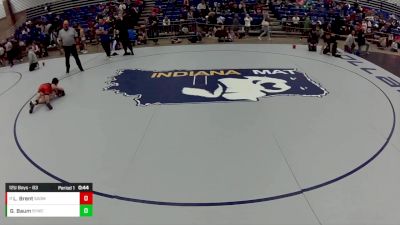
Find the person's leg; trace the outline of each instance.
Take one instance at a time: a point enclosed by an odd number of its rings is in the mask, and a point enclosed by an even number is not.
[[[13,50],[9,50],[11,51],[7,52],[8,62],[9,60],[9,65],[12,66],[14,65],[13,60]]]
[[[71,50],[71,46],[64,46],[63,49],[64,47],[65,57],[66,69],[66,73],[69,73],[70,67],[70,58]]]
[[[258,38],[258,39],[262,40],[262,38],[267,32],[265,29],[260,35]]]
[[[50,95],[46,93],[40,92],[39,91],[37,98],[33,103],[31,100],[30,105],[29,114],[33,113],[33,110],[36,105],[41,104],[46,104],[46,106],[50,109],[48,110],[52,110],[53,108],[50,104]]]
[[[369,47],[370,47],[369,43],[366,43],[366,53],[369,54]]]
[[[33,63],[29,65],[29,71],[33,71],[38,67],[38,63]]]
[[[113,39],[112,47],[111,51],[114,52],[116,51],[116,46],[118,42],[116,39],[114,41]]]
[[[126,41],[128,49],[130,50],[132,56],[133,54],[134,56],[133,48],[132,44],[128,38]]]
[[[81,70],[79,71],[84,71],[83,66],[82,68],[81,62],[79,58],[77,50],[75,45],[74,44],[71,48],[71,53],[73,56],[79,69]]]
[[[44,96],[44,102],[50,111],[51,110],[53,109],[53,108],[51,104],[50,103],[50,95],[48,94]]]
[[[127,39],[122,38],[121,41],[123,47],[124,53],[124,55],[128,55],[127,48],[128,50],[128,44],[126,40]]]
[[[111,51],[110,46],[110,42],[101,42],[101,44],[107,56],[109,57],[111,56],[110,51]]]

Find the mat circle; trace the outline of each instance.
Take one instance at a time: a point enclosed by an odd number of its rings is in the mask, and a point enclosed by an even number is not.
[[[316,59],[287,54],[264,51],[220,50],[206,50],[202,51],[181,51],[164,53],[152,54],[141,56],[137,56],[134,58],[143,58],[157,55],[196,52],[249,52],[258,53],[273,54],[310,60],[321,62],[350,72],[366,80],[379,90],[387,100],[390,105],[392,112],[392,126],[389,134],[382,146],[367,160],[355,168],[339,176],[324,182],[292,192],[273,196],[269,196],[262,198],[235,201],[213,202],[170,202],[150,200],[119,196],[98,191],[93,191],[97,195],[107,198],[137,203],[157,205],[170,206],[195,207],[220,206],[238,205],[265,202],[286,198],[302,194],[331,184],[339,181],[357,172],[369,164],[381,154],[390,141],[394,132],[396,124],[396,113],[392,102],[385,92],[378,86],[370,80],[355,72],[340,66],[320,60]],[[38,169],[50,177],[62,183],[69,183],[69,182],[61,178],[46,170],[30,158],[20,144],[17,132],[17,125],[20,114],[30,100],[31,98],[23,104],[16,116],[14,123],[14,128],[13,130],[15,142],[20,151],[29,162]],[[119,60],[121,61],[110,62],[87,68],[86,71],[109,64],[116,63],[123,61],[129,60],[131,59]],[[61,79],[73,76],[80,73],[75,73]]]

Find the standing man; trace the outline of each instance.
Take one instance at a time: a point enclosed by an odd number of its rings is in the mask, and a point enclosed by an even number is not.
[[[96,34],[100,37],[100,41],[103,48],[107,56],[107,57],[111,57],[111,46],[110,48],[111,43],[111,39],[109,34],[110,28],[110,27],[106,22],[103,18],[99,19],[99,23],[96,26]]]
[[[356,42],[357,40],[358,47],[358,51],[361,56],[362,47],[365,46],[366,46],[366,54],[369,54],[369,43],[367,43],[365,36],[365,34],[363,30],[361,28],[358,32],[358,36]]]
[[[80,70],[80,71],[84,71],[80,61],[76,47],[76,40],[78,37],[78,35],[75,29],[69,27],[69,23],[66,19],[63,23],[63,28],[59,32],[58,38],[61,45],[64,49],[66,61],[66,73],[69,73],[70,67],[70,57],[71,53],[72,55],[75,59],[76,63]]]
[[[159,23],[158,19],[157,14],[153,12],[151,16],[148,17],[149,35],[150,38],[153,39],[154,44],[157,45],[158,45],[158,35],[159,37],[158,28],[158,23]]]
[[[124,19],[124,16],[119,16],[118,20],[116,22],[116,28],[119,32],[119,36],[120,40],[122,43],[124,51],[124,56],[129,55],[134,55],[131,42],[130,43],[128,31],[128,26],[126,20],[126,16]],[[131,53],[129,54],[127,51],[127,49],[129,49]]]

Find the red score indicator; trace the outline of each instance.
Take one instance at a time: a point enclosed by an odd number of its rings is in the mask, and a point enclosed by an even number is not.
[[[93,192],[80,192],[80,204],[83,205],[92,205],[93,203]]]

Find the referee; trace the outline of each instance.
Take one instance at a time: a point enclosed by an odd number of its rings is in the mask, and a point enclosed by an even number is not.
[[[59,43],[63,46],[65,54],[66,62],[66,73],[69,73],[70,67],[70,56],[72,53],[72,55],[75,59],[76,63],[81,71],[84,71],[79,58],[76,47],[76,38],[78,38],[78,35],[75,29],[69,27],[69,23],[66,19],[63,23],[63,27],[64,28],[59,31],[58,38],[61,43]]]

